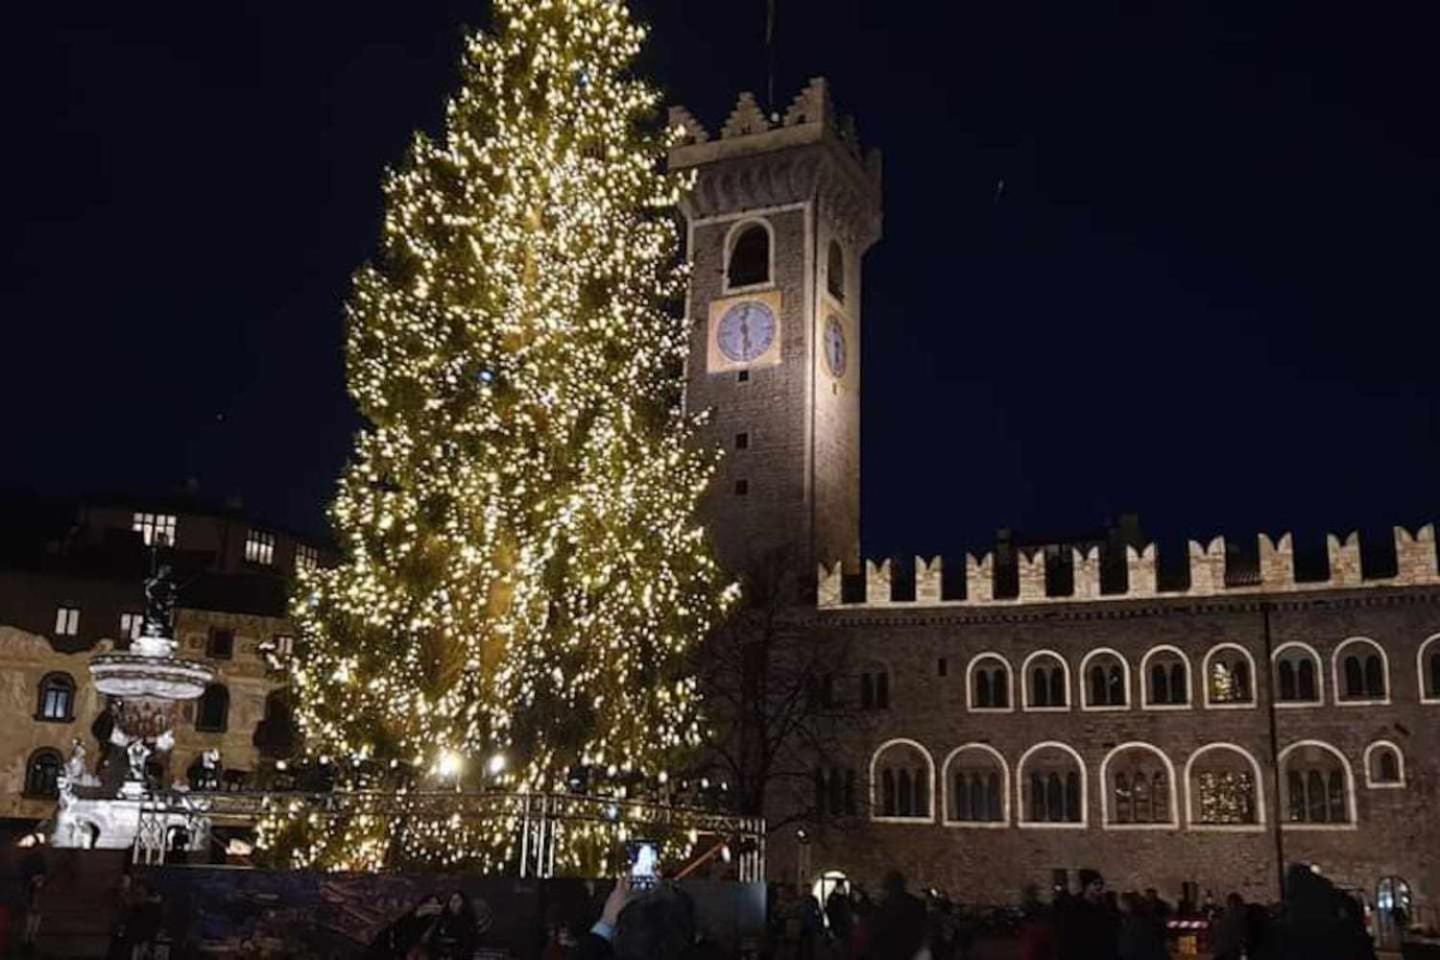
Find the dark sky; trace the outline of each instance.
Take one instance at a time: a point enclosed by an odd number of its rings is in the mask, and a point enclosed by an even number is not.
[[[779,107],[813,74],[829,75],[840,103],[886,156],[886,237],[868,257],[864,328],[864,509],[867,552],[931,551],[980,544],[1002,524],[1035,531],[1081,530],[1128,509],[1164,536],[1422,523],[1440,512],[1440,394],[1435,375],[1440,196],[1439,68],[1423,7],[1264,3],[779,1]],[[194,475],[215,498],[236,493],[271,520],[314,531],[357,423],[343,390],[340,307],[351,272],[376,244],[381,168],[400,159],[413,128],[435,128],[454,78],[461,24],[487,21],[482,0],[341,3],[26,3],[11,12],[0,76],[7,92],[7,240],[0,286],[0,485],[60,493],[164,489]],[[740,89],[764,89],[764,0],[636,0],[654,30],[645,69],[714,129]]]

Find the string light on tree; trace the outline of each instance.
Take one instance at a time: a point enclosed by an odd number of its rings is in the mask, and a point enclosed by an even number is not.
[[[299,713],[312,749],[349,761],[336,765],[337,786],[424,788],[426,774],[520,790],[564,790],[575,768],[616,772],[590,785],[622,797],[632,783],[657,783],[702,741],[695,681],[684,669],[686,655],[735,599],[712,560],[693,511],[715,465],[689,443],[694,424],[678,411],[685,329],[670,309],[685,289],[673,210],[687,182],[662,170],[670,133],[654,125],[659,94],[628,73],[645,33],[614,0],[495,0],[493,31],[468,38],[441,140],[416,135],[404,165],[387,176],[382,250],[357,273],[348,306],[348,387],[368,426],[359,436],[330,512],[345,558],[338,568],[306,573],[294,610],[302,635],[291,666]],[[319,816],[301,806],[277,805],[265,820],[261,842],[297,864],[376,869],[410,860],[488,866],[514,856],[514,822],[430,816],[417,804],[411,816]],[[588,825],[564,829],[558,860],[579,863],[581,848],[601,835]]]

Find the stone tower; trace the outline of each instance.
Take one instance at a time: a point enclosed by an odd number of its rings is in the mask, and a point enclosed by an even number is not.
[[[816,78],[798,95],[781,118],[767,119],[750,93],[743,93],[717,137],[713,137],[682,107],[671,108],[671,123],[684,128],[684,140],[669,152],[671,169],[695,171],[697,184],[683,206],[692,278],[686,307],[691,331],[686,403],[690,411],[711,411],[702,440],[725,449],[726,456],[702,510],[720,561],[730,571],[740,571],[772,555],[808,580],[817,560],[859,562],[861,259],[881,233],[881,171],[878,151],[863,156],[853,122],[836,117],[825,80]]]

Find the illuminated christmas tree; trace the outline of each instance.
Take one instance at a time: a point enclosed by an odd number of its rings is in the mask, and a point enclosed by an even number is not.
[[[711,558],[693,511],[715,465],[689,443],[693,425],[678,411],[685,329],[672,310],[684,288],[673,210],[686,183],[662,170],[668,134],[656,123],[658,93],[626,72],[645,35],[615,0],[494,0],[494,30],[468,39],[441,141],[417,136],[402,168],[387,176],[383,249],[357,276],[348,308],[348,383],[368,427],[360,434],[331,511],[344,560],[303,580],[294,611],[302,632],[291,671],[311,755],[329,765],[338,787],[392,790],[398,786],[564,790],[573,770],[592,770],[620,796],[626,783],[659,783],[703,737],[685,657],[721,616],[732,595]],[[322,817],[299,804],[271,813],[261,842],[297,864],[374,868],[417,860],[494,866],[515,855],[513,822],[475,823],[425,814]]]

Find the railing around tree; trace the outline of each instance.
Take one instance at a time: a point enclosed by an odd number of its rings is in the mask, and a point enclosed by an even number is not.
[[[667,832],[688,832],[693,839],[704,835],[731,848],[740,882],[761,882],[765,875],[765,820],[757,817],[741,817],[695,808],[641,801],[559,793],[421,791],[400,793],[385,791],[168,791],[147,796],[142,806],[134,860],[148,864],[164,864],[176,824],[185,824],[187,830],[208,832],[216,827],[254,828],[266,816],[282,805],[337,819],[362,810],[369,815],[511,821],[520,830],[518,872],[521,877],[547,878],[555,874],[555,829],[568,824],[613,824],[634,836],[644,836],[647,828]]]

